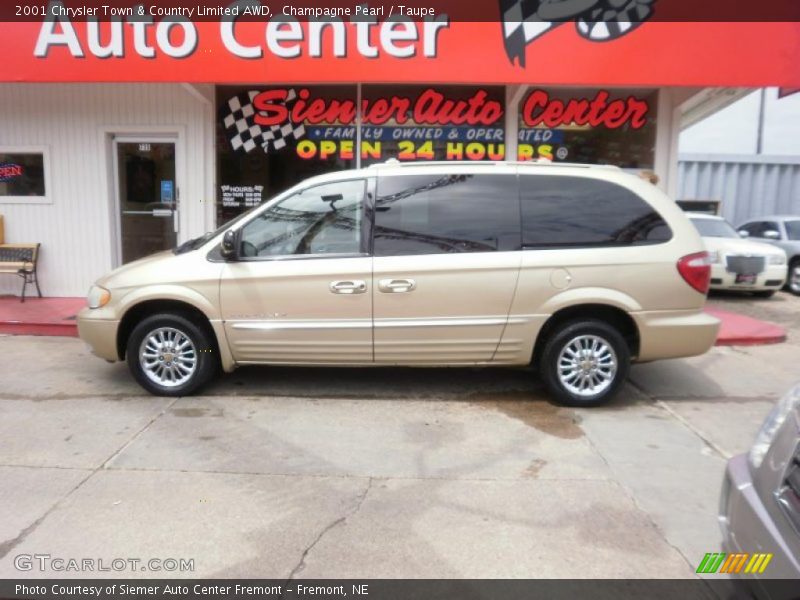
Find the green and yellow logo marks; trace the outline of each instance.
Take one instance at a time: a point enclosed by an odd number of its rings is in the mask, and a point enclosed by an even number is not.
[[[773,556],[771,553],[757,553],[753,554],[745,553],[706,553],[696,571],[698,573],[706,574],[723,573],[735,574],[746,573],[759,574],[764,573]]]

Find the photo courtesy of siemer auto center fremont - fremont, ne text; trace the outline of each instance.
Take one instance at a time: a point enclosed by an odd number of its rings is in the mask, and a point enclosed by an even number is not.
[[[0,4],[0,600],[346,598],[799,600],[800,588],[800,5],[794,0],[746,3],[717,0],[357,0],[9,0]]]

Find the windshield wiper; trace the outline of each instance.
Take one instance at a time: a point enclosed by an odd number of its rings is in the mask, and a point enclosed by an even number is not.
[[[180,254],[197,249],[201,246],[212,237],[214,232],[209,232],[203,235],[189,240],[178,246],[174,250],[174,254]]]

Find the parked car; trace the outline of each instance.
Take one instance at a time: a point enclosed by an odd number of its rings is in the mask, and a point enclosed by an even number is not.
[[[723,537],[723,550],[729,554],[748,554],[741,567],[731,572],[743,580],[757,597],[787,600],[799,597],[797,583],[800,579],[800,384],[780,400],[764,422],[749,453],[731,458],[728,462],[721,495],[719,520]],[[755,553],[763,556],[760,568],[754,569],[749,563]],[[789,586],[774,585],[774,580],[788,581]]]
[[[687,213],[700,234],[709,253],[711,265],[711,275],[710,288],[716,290],[732,290],[752,292],[763,297],[770,297],[785,285],[787,273],[787,257],[784,251],[771,245],[743,239],[731,225],[722,217],[698,213]]]
[[[211,379],[218,365],[228,372],[240,365],[267,364],[299,365],[536,366],[554,398],[566,404],[590,407],[610,399],[624,381],[630,362],[697,355],[706,352],[715,342],[719,322],[703,311],[711,271],[702,241],[684,213],[658,188],[617,168],[549,164],[455,163],[394,164],[323,175],[303,182],[212,233],[115,270],[90,289],[87,307],[78,316],[79,333],[100,357],[113,361],[126,359],[135,379],[154,395],[190,395]]]
[[[800,295],[800,216],[768,216],[746,222],[739,227],[739,231],[744,232],[752,239],[769,243],[781,248],[786,252],[788,259],[788,270],[787,289],[796,295]]]

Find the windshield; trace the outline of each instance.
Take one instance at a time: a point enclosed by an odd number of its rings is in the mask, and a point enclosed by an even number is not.
[[[727,221],[715,219],[708,219],[692,218],[691,220],[702,237],[731,238],[738,238],[740,237],[731,225]]]
[[[195,238],[188,240],[174,249],[174,254],[180,254],[194,250],[202,246],[208,241],[232,226],[246,217],[254,210],[264,205],[262,204],[252,208],[241,214],[232,220],[225,223],[216,230]]]
[[[792,221],[786,221],[785,224],[787,236],[788,239],[794,241],[800,241],[800,220],[796,220]]]

